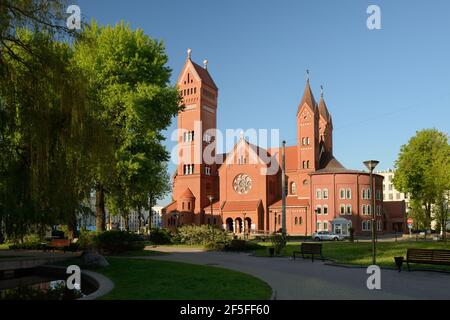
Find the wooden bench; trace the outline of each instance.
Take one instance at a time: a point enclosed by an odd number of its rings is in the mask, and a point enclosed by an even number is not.
[[[70,240],[66,239],[53,239],[46,247],[46,251],[52,250],[53,251],[58,250],[62,250],[65,252],[67,251],[70,246]]]
[[[439,265],[450,265],[450,250],[436,249],[407,249],[407,255],[406,264],[407,262],[408,271],[411,271],[410,267],[410,263],[428,264]]]
[[[320,255],[320,256],[323,262],[324,258],[322,254],[322,244],[312,243],[302,243],[300,249],[300,251],[294,251],[293,254],[294,261],[296,257],[296,253],[300,253],[301,254],[303,259],[305,258],[305,254],[311,254],[312,260],[314,263],[314,255]]]

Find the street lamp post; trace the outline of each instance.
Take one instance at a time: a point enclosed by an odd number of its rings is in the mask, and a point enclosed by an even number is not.
[[[213,204],[214,196],[212,195],[208,195],[208,198],[210,202],[211,216],[211,218],[214,225],[214,223],[213,208]],[[212,237],[213,243],[215,239],[214,232],[214,226],[211,229],[212,233]]]
[[[376,160],[367,160],[369,161],[364,161],[364,165],[369,169],[370,173],[370,192],[372,199],[372,204],[373,202],[372,209],[372,264],[375,265],[376,263],[376,212],[375,214],[376,210],[375,211],[376,205],[376,197],[374,192],[373,171],[378,164],[380,162]]]

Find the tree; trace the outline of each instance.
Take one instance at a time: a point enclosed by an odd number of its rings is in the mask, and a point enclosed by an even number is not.
[[[450,208],[449,204],[450,196],[450,191],[441,194],[437,199],[434,210],[434,218],[436,219],[439,231],[440,229],[444,240],[446,241],[447,239],[447,225],[449,220],[450,214]]]
[[[150,38],[139,29],[133,32],[127,24],[122,22],[114,27],[100,27],[95,22],[86,27],[79,40],[75,42],[75,61],[88,80],[90,107],[109,134],[112,144],[112,156],[98,164],[95,176],[96,182],[96,201],[97,231],[104,230],[105,212],[105,192],[109,204],[116,213],[127,214],[131,208],[142,208],[148,206],[148,197],[150,190],[165,189],[161,185],[167,184],[167,180],[156,180],[151,178],[161,169],[160,163],[169,160],[169,154],[162,145],[163,138],[162,131],[168,127],[172,119],[178,113],[180,97],[175,87],[169,86],[171,71],[166,65],[168,59],[165,53],[163,43]]]
[[[400,153],[395,165],[396,169],[395,177],[393,182],[397,190],[410,194],[412,199],[420,202],[424,209],[425,217],[425,227],[430,228],[432,219],[431,214],[432,206],[443,193],[450,188],[450,148],[447,134],[440,132],[435,129],[428,129],[417,132],[409,141],[408,144],[402,146]]]
[[[72,52],[68,45],[54,40],[51,34],[19,30],[17,36],[28,48],[32,48],[33,55],[21,45],[11,44],[13,55],[5,57],[5,63],[8,67],[8,73],[0,76],[0,120],[1,124],[0,139],[0,174],[1,178],[0,195],[0,212],[7,234],[14,238],[21,237],[33,227],[38,226],[38,231],[43,232],[47,226],[59,223],[67,223],[73,233],[76,227],[76,215],[82,201],[89,193],[90,161],[94,160],[92,151],[98,126],[90,115],[84,103],[85,82],[77,71],[70,63]],[[41,59],[45,59],[46,65],[42,64]]]
[[[19,36],[18,30],[27,29],[34,33],[45,33],[53,36],[62,35],[76,35],[73,31],[68,30],[65,24],[65,18],[67,5],[67,1],[57,0],[0,0],[0,67],[4,67],[6,60],[14,60],[21,63],[26,66],[26,59],[18,55],[14,47],[19,47],[24,50],[29,54],[35,55],[35,58],[39,58],[42,63],[46,63],[43,57],[39,57],[39,52],[35,51],[33,47]],[[2,68],[0,72],[6,72],[8,68]]]

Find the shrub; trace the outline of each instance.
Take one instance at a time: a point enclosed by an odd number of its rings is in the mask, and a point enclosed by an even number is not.
[[[279,255],[286,245],[286,244],[285,240],[281,234],[277,233],[273,233],[270,238],[275,251],[275,254]]]
[[[168,244],[172,243],[172,236],[170,232],[166,229],[154,228],[152,228],[150,232],[149,239],[149,241],[153,243],[154,244]]]
[[[196,225],[187,225],[179,227],[176,234],[174,235],[173,239],[175,243],[187,244],[192,245],[202,245],[208,249],[221,250],[229,243],[229,239],[227,233],[214,226],[206,225],[194,226]]]
[[[255,250],[261,248],[261,246],[254,242],[250,241],[235,239],[234,239],[225,246],[225,250],[228,251],[248,251]]]
[[[114,253],[120,253],[133,250],[141,250],[146,246],[139,235],[131,233],[124,231],[106,231],[96,235],[94,239],[95,246],[100,252],[109,254]]]
[[[78,244],[80,249],[84,250],[93,248],[95,245],[95,232],[89,231],[82,229],[81,229],[77,244]]]

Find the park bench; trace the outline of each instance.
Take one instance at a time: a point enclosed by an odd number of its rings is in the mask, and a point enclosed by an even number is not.
[[[71,241],[67,239],[52,239],[49,244],[46,245],[45,251],[49,251],[62,250],[65,252],[67,251],[71,251]]]
[[[305,258],[305,254],[310,254],[312,258],[313,263],[314,261],[314,255],[320,255],[320,256],[323,262],[324,258],[322,254],[322,244],[312,243],[302,243],[300,247],[300,251],[294,251],[293,253],[293,257],[294,261],[296,257],[296,253],[297,253],[301,254],[303,259]]]
[[[434,249],[407,249],[407,257],[406,261],[409,272],[410,270],[410,263],[426,264],[441,265],[450,265],[450,250]]]

